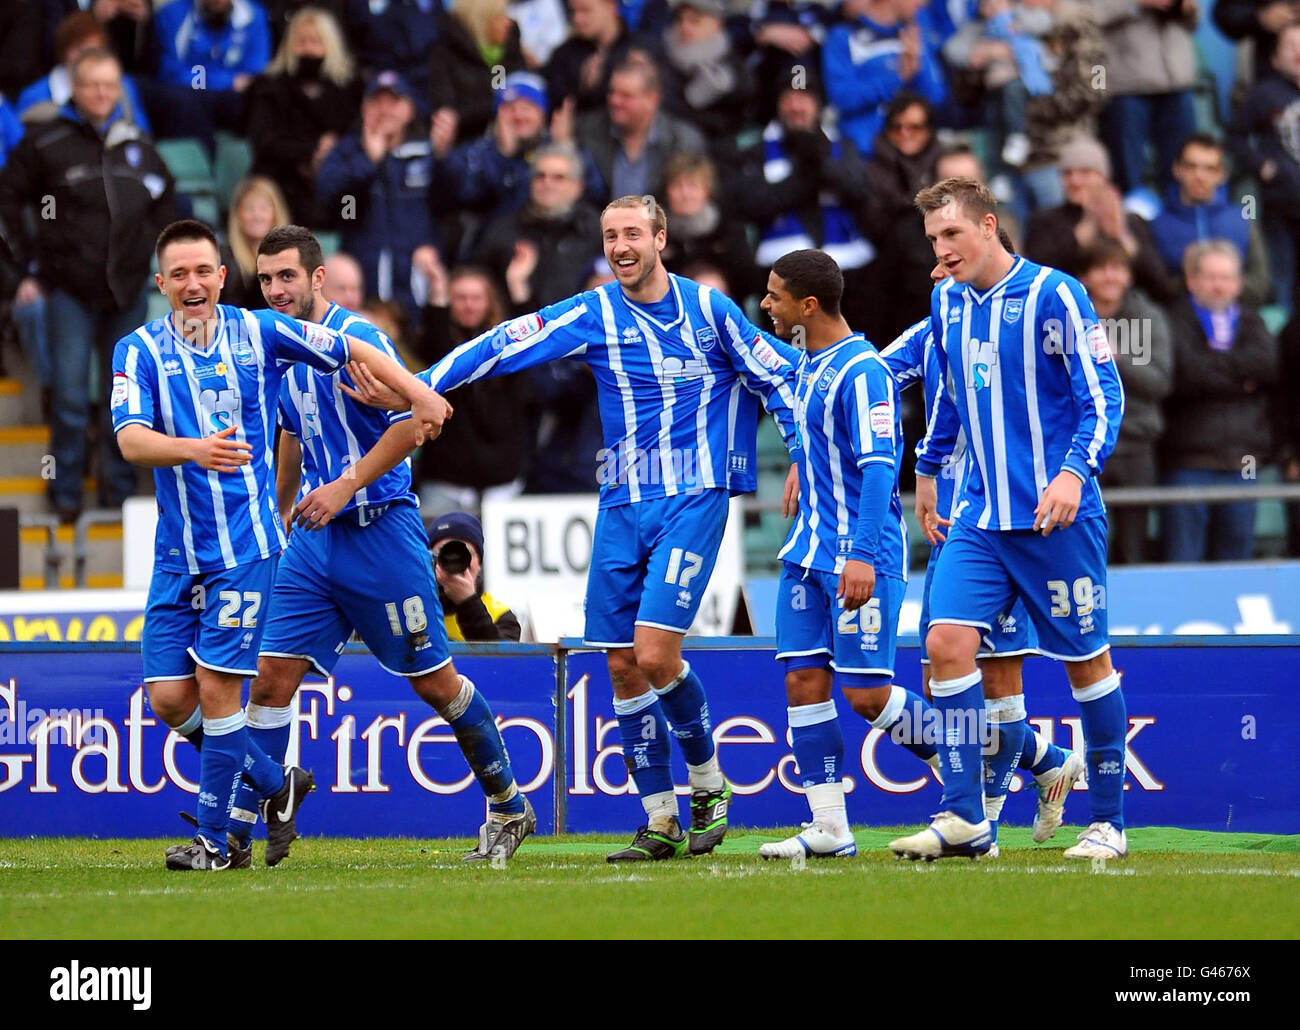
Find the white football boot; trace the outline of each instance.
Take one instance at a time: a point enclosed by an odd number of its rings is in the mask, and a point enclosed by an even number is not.
[[[800,834],[779,842],[764,843],[760,846],[759,855],[765,859],[794,859],[802,857],[823,858],[838,858],[855,856],[857,851],[855,840],[851,833],[846,837],[840,838],[827,831],[815,823],[805,823]]]
[[[1127,856],[1127,843],[1124,831],[1116,829],[1110,822],[1094,822],[1084,831],[1078,835],[1079,843],[1064,851],[1064,857],[1075,859],[1099,860],[1121,859]]]

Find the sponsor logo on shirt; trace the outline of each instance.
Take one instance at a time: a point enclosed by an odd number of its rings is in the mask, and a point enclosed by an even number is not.
[[[1108,338],[1102,326],[1095,324],[1090,326],[1086,332],[1086,337],[1090,351],[1095,362],[1099,364],[1108,363],[1111,359],[1111,352]]]
[[[306,344],[319,352],[327,354],[334,353],[336,336],[322,327],[314,325],[306,325],[302,328]]]
[[[642,342],[642,336],[639,328],[633,326],[625,328],[622,332],[622,336],[624,344],[633,344]]]
[[[515,342],[520,342],[533,336],[543,328],[543,320],[539,314],[535,313],[522,316],[506,323],[505,328],[506,337]]]
[[[200,379],[205,378],[224,378],[224,364],[221,364],[221,371],[218,370],[218,366],[196,365],[194,371],[195,377]]]
[[[1022,298],[1013,298],[1007,300],[1002,312],[1003,320],[1010,325],[1019,320],[1023,312],[1024,302]]]
[[[887,402],[879,402],[872,405],[869,412],[870,429],[874,436],[880,438],[890,438],[892,434],[894,420],[891,405]]]
[[[728,467],[729,471],[737,473],[747,473],[749,457],[747,453],[736,451],[730,451],[728,457]]]
[[[110,406],[114,408],[119,407],[127,401],[129,390],[129,381],[126,375],[122,374],[115,374],[113,378],[113,386],[111,396]]]
[[[948,321],[949,325],[955,324],[961,321],[962,315],[962,311],[959,309],[954,309],[949,312]]]
[[[176,359],[168,359],[163,362],[162,366],[166,377],[182,374],[184,370],[180,361]]]
[[[760,337],[755,341],[752,351],[755,358],[761,366],[770,371],[777,371],[785,365],[785,361],[777,351],[765,340]]]
[[[673,356],[667,356],[662,359],[659,368],[659,380],[678,383],[708,374],[708,365],[701,359],[694,358],[684,359]]]

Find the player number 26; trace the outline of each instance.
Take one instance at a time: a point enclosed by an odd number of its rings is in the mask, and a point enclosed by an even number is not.
[[[421,597],[416,595],[407,598],[402,603],[402,613],[405,619],[406,631],[410,633],[417,633],[422,631],[427,627],[428,621]],[[402,621],[395,603],[389,602],[385,607],[388,619],[393,635],[398,636],[403,636]]]
[[[837,631],[842,634],[853,634],[859,632],[858,623],[861,619],[861,632],[866,633],[880,633],[882,621],[879,597],[874,597],[858,610],[841,610],[837,620]]]
[[[257,624],[257,617],[262,601],[262,593],[257,591],[247,591],[242,594],[238,591],[226,590],[220,592],[218,596],[222,604],[218,614],[218,625],[225,628],[254,628]],[[241,605],[246,603],[241,620],[239,612]]]
[[[1071,613],[1071,591],[1078,616],[1090,615],[1094,608],[1094,588],[1090,577],[1081,577],[1073,581],[1072,585],[1063,580],[1053,580],[1046,582],[1051,595],[1052,604],[1051,613],[1052,617],[1068,617]]]

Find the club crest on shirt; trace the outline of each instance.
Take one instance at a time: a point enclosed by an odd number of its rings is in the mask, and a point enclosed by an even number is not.
[[[247,366],[255,364],[256,358],[255,353],[250,343],[244,340],[240,340],[235,342],[232,348],[232,356],[236,364]]]
[[[712,328],[708,327],[704,327],[696,331],[695,336],[697,346],[702,350],[706,352],[710,350],[716,345],[717,339],[716,334]]]
[[[828,367],[821,376],[817,384],[817,388],[820,392],[824,392],[828,391],[837,374],[837,370],[833,367]]]
[[[1011,324],[1019,320],[1023,312],[1024,302],[1022,298],[1013,298],[1007,300],[1004,306],[1002,314],[1003,319],[1006,323]]]

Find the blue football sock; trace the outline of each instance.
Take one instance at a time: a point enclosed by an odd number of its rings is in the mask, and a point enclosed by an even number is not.
[[[788,707],[787,711],[792,741],[792,749],[800,774],[800,784],[805,790],[819,784],[840,782],[844,751],[843,739],[834,700],[807,705]]]
[[[469,679],[461,675],[462,688],[456,698],[438,713],[448,722],[467,761],[487,799],[490,812],[516,815],[524,813],[524,797],[518,790],[507,753],[493,714],[487,702]]]
[[[652,690],[640,696],[628,699],[614,699],[614,710],[617,716],[625,763],[641,797],[643,807],[652,821],[678,813],[675,789],[669,763],[670,755],[668,736],[670,732],[659,698]]]
[[[204,720],[204,744],[201,755],[198,808],[198,833],[223,855],[227,854],[226,835],[230,814],[239,784],[247,746],[247,734],[243,710],[228,717]]]
[[[991,820],[998,820],[1015,771],[1026,742],[1028,731],[1023,693],[1009,697],[986,700],[985,705],[990,735],[990,748],[984,757],[984,794],[986,799],[985,810]]]
[[[971,823],[978,823],[984,820],[982,782],[982,731],[984,720],[984,702],[981,685],[981,674],[977,671],[951,680],[932,679],[930,686],[934,707],[940,719],[941,740],[938,750],[944,787],[942,808]]]
[[[683,668],[677,677],[663,688],[653,688],[688,765],[701,766],[714,757],[715,750],[708,704],[701,682],[688,662],[683,662]]]
[[[1124,829],[1122,788],[1124,779],[1127,724],[1127,713],[1118,673],[1113,673],[1099,682],[1072,692],[1080,705],[1083,731],[1087,749],[1088,791],[1092,822],[1108,822],[1120,830]]]
[[[1063,765],[1067,754],[1065,750],[1052,743],[1032,726],[1028,726],[1023,750],[1018,763],[1018,768],[1029,772],[1036,778]]]
[[[258,818],[258,804],[260,799],[276,792],[283,786],[283,761],[287,750],[294,710],[292,705],[279,708],[270,708],[250,703],[246,706],[246,714],[250,753],[245,760],[246,772],[231,813],[230,832],[243,844],[247,844]],[[251,777],[258,777],[268,784],[276,784],[275,789],[267,792],[258,789],[251,781]],[[262,755],[260,761],[254,754],[254,748]],[[249,759],[253,758],[253,767],[249,767]]]
[[[870,721],[872,726],[887,733],[891,739],[927,763],[934,756],[938,749],[933,733],[926,734],[925,727],[933,723],[932,705],[921,696],[894,684],[891,688],[890,697],[879,716]]]

